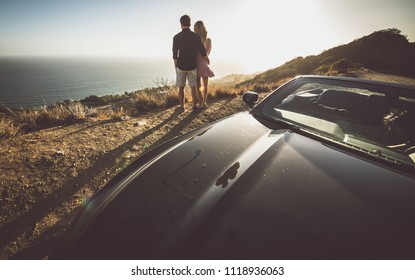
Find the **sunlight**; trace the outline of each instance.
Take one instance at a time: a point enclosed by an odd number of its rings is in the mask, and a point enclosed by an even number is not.
[[[319,53],[325,49],[332,46],[334,41],[338,40],[325,13],[324,9],[315,1],[299,0],[301,1],[279,3],[274,1],[260,1],[260,3],[249,1],[242,2],[233,12],[239,16],[234,18],[232,23],[225,26],[221,25],[220,30],[211,28],[212,37],[216,38],[214,53],[217,58],[225,57],[229,59],[243,59],[251,71],[261,71],[278,66],[298,56],[305,56]]]

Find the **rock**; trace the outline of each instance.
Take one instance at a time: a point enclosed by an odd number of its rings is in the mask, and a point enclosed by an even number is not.
[[[140,146],[135,145],[129,149],[132,151],[140,151]]]
[[[56,151],[54,154],[54,156],[60,156],[58,157],[63,156],[65,155],[64,151],[58,150],[60,151]]]
[[[133,125],[134,127],[145,126],[147,125],[147,122],[145,121],[137,121],[139,122],[135,122]]]
[[[127,121],[131,118],[127,115],[123,115],[125,116],[117,117],[116,120],[119,121]]]

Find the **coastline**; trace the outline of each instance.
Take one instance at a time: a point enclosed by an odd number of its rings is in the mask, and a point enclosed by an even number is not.
[[[8,58],[0,57],[0,71],[2,75],[0,79],[0,90],[2,94],[0,100],[5,106],[17,108],[32,108],[46,106],[67,100],[80,100],[89,96],[121,95],[127,93],[154,86],[154,81],[161,78],[170,80],[175,76],[169,59],[145,59],[109,58],[49,57],[16,57]]]
[[[167,57],[153,58],[103,57],[0,57],[0,93],[1,91],[0,103],[7,107],[20,108],[33,108],[51,105],[68,100],[81,100],[90,96],[97,96],[120,95],[158,86],[161,81],[174,85],[175,79],[175,74],[171,58]],[[214,62],[215,72],[219,79],[233,73],[243,72],[243,67],[223,62]]]

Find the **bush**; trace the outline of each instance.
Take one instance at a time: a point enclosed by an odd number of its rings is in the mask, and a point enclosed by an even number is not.
[[[177,87],[174,86],[166,87],[165,86],[160,88],[154,88],[138,91],[135,98],[134,98],[136,110],[140,112],[147,111],[158,108],[165,108],[174,106],[179,104],[178,91]],[[185,97],[187,101],[191,97],[189,92],[185,91]]]
[[[14,117],[13,118],[15,123],[19,125],[24,131],[33,131],[37,129],[38,129],[37,121],[41,113],[40,110],[30,109],[21,109],[21,110],[14,113]]]
[[[148,111],[152,109],[157,108],[164,107],[165,105],[165,101],[163,97],[159,95],[150,93],[148,92],[140,92],[135,99],[135,106],[138,112],[139,111]]]
[[[171,107],[176,105],[179,104],[178,91],[179,90],[175,87],[173,88],[171,88],[166,95],[166,107]]]
[[[13,121],[4,116],[1,116],[0,119],[0,139],[11,137],[12,137],[18,134],[19,130],[19,128],[14,125]]]
[[[338,60],[331,65],[330,70],[333,71],[340,73],[347,73],[348,71],[348,70],[360,68],[360,65],[356,64],[345,58],[342,59]]]
[[[99,104],[99,105],[103,104],[103,100],[99,97],[95,95],[92,95],[87,97],[80,101],[83,103],[88,104]]]
[[[79,121],[85,120],[88,117],[96,115],[96,109],[92,109],[78,102],[71,102],[66,104],[64,103],[51,106],[44,107],[40,109],[22,109],[18,111],[14,112],[13,116],[10,116],[11,120],[16,124],[21,127],[22,131],[33,131],[58,125],[69,124]]]

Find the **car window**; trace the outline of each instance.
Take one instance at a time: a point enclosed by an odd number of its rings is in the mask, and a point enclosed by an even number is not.
[[[399,160],[413,165],[415,161],[415,92],[405,88],[401,89],[397,86],[376,85],[354,82],[317,79],[303,80],[299,79],[277,91],[264,101],[262,112],[269,118],[290,123],[313,132],[365,150],[376,155]]]

